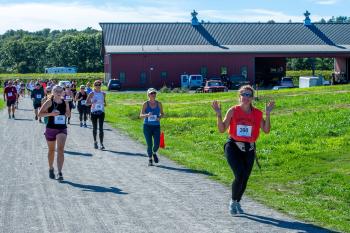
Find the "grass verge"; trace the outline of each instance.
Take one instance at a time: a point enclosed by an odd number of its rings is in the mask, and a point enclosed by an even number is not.
[[[254,103],[259,109],[263,109],[266,100],[273,98],[276,102],[276,107],[271,117],[272,125],[272,132],[268,135],[262,134],[257,143],[258,153],[262,167],[261,174],[255,166],[250,179],[247,190],[247,195],[265,204],[302,220],[333,229],[350,232],[350,85],[342,86],[320,87],[305,89],[295,89],[275,91],[259,91],[259,100]],[[229,186],[232,181],[232,174],[223,155],[223,146],[228,134],[219,134],[216,128],[216,118],[210,106],[213,99],[221,101],[223,111],[227,110],[230,106],[237,103],[236,93],[195,94],[159,94],[158,98],[163,104],[166,117],[162,121],[162,129],[165,133],[166,147],[160,153],[192,169],[200,170],[213,175],[209,176]],[[138,117],[141,105],[146,99],[146,93],[118,93],[108,94],[108,100],[107,121],[114,127],[121,129],[133,138],[143,143],[142,122]]]

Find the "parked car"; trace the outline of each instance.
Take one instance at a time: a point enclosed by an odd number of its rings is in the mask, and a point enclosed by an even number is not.
[[[64,88],[68,85],[71,85],[71,82],[66,80],[67,81],[60,81],[58,82],[58,86],[62,86],[60,87]]]
[[[222,84],[224,83],[220,82],[222,81],[210,80],[208,81],[207,81],[203,89],[204,94],[205,93],[220,92],[227,92],[228,90],[228,88]]]
[[[292,88],[294,87],[293,80],[291,77],[282,77],[281,79],[280,86],[283,86]]]
[[[245,76],[241,75],[233,75],[229,77],[228,84],[228,88],[231,89],[235,89],[235,90],[240,88],[242,86],[250,84],[250,83],[246,78]]]
[[[109,81],[107,87],[109,91],[112,90],[121,90],[121,85],[120,80],[116,79],[112,79],[110,80]]]

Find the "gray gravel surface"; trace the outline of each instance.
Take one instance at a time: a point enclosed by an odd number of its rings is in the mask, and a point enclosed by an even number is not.
[[[106,151],[93,149],[91,123],[88,128],[79,128],[78,123],[78,115],[74,113],[68,132],[68,138],[65,150],[65,161],[63,173],[65,179],[63,183],[48,178],[47,147],[44,137],[44,125],[35,121],[30,100],[26,98],[20,102],[20,109],[16,114],[16,120],[8,118],[6,110],[0,113],[0,141],[2,145],[0,152],[0,232],[6,233],[19,232],[129,232],[133,233],[142,232],[215,232],[219,233],[230,232],[329,232],[324,229],[300,222],[246,198],[241,202],[246,214],[236,217],[230,216],[228,210],[230,188],[211,180],[200,171],[193,171],[180,166],[161,156],[159,166],[148,167],[145,147],[106,125],[105,138]]]

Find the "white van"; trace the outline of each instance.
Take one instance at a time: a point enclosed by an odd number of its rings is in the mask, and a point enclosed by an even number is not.
[[[191,89],[195,89],[203,86],[203,76],[198,74],[194,74],[196,75],[181,75],[181,88]]]
[[[189,78],[189,89],[195,89],[200,87],[203,86],[203,76],[198,74],[194,75],[190,75]]]

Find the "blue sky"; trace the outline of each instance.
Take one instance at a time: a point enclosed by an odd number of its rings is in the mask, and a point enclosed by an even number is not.
[[[107,0],[103,1],[90,0],[80,1],[49,1],[41,0],[35,1],[13,0],[0,0],[0,35],[10,29],[22,29],[30,31],[37,31],[44,28],[57,29],[70,29],[74,28],[80,30],[90,27],[100,29],[98,22],[189,22],[191,18],[190,13],[194,8],[199,13],[198,18],[201,20],[213,22],[265,22],[272,19],[278,22],[288,22],[290,19],[293,22],[301,22],[304,18],[303,13],[307,10],[312,13],[310,17],[313,21],[317,21],[323,18],[328,19],[334,16],[350,16],[350,0],[246,0],[242,1],[232,0],[204,0],[200,1],[186,0],[165,1],[159,0],[119,0],[111,1]]]

